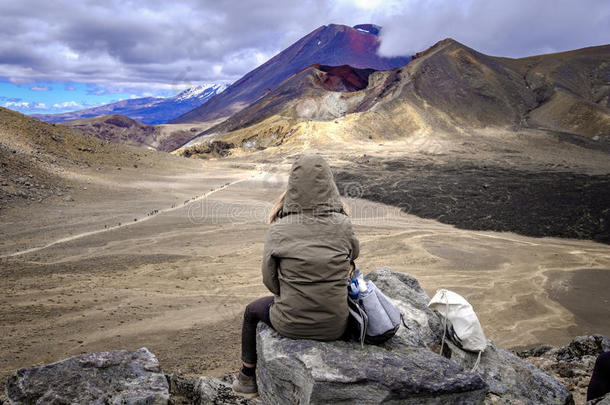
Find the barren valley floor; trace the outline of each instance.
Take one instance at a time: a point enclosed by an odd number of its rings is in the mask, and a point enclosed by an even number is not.
[[[114,173],[105,179],[93,177],[87,191],[73,191],[74,202],[58,201],[12,207],[0,213],[0,275],[2,280],[0,299],[0,378],[4,379],[21,367],[52,362],[83,352],[146,347],[159,357],[164,371],[219,376],[239,367],[241,317],[245,304],[268,293],[261,281],[260,266],[268,209],[284,186],[288,165],[260,165],[244,162],[217,161],[196,172],[175,173],[169,176],[151,174],[144,179]],[[554,344],[567,343],[575,335],[597,333],[610,334],[608,321],[610,258],[608,245],[586,240],[528,237],[509,232],[471,231],[405,213],[394,207],[359,199],[350,199],[357,234],[361,242],[360,267],[367,271],[385,266],[415,275],[430,296],[439,288],[447,288],[462,294],[474,305],[487,336],[506,348],[546,343]]]

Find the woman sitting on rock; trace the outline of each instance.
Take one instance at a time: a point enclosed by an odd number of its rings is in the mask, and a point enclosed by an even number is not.
[[[234,391],[242,393],[257,393],[255,370],[257,360],[256,347],[256,328],[259,321],[265,322],[286,338],[302,338],[329,341],[339,339],[345,332],[348,320],[347,291],[347,279],[351,261],[357,258],[359,251],[359,243],[353,232],[351,223],[341,199],[328,163],[319,155],[303,155],[296,160],[291,168],[287,189],[271,212],[270,219],[271,225],[267,233],[262,264],[263,283],[275,295],[255,300],[245,308],[242,332],[242,368],[233,384]]]

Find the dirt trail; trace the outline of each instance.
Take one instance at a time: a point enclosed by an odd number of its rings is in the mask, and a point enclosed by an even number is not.
[[[272,174],[223,165],[202,174],[172,178],[172,189],[164,182],[149,182],[146,196],[106,193],[103,203],[88,205],[85,216],[82,204],[65,205],[61,216],[32,211],[22,214],[37,219],[49,214],[47,222],[29,221],[26,235],[18,224],[3,228],[25,244],[35,243],[36,247],[25,250],[13,248],[0,261],[0,320],[4,332],[0,337],[0,378],[5,378],[19,368],[56,361],[81,352],[146,347],[158,355],[165,371],[190,374],[223,375],[239,365],[241,318],[244,306],[253,299],[269,294],[261,282],[260,263],[266,229],[265,219],[272,202],[285,186],[285,171]],[[610,269],[610,252],[607,246],[589,241],[552,238],[533,238],[510,233],[470,231],[405,214],[394,207],[351,198],[353,222],[361,244],[360,266],[367,271],[385,266],[415,275],[429,294],[442,287],[461,293],[473,303],[488,337],[507,347],[544,343],[563,344],[576,335],[595,332],[609,334],[608,316],[581,322],[574,301],[585,302],[599,313],[608,313],[608,289],[580,278]],[[92,221],[108,211],[129,218],[152,205],[168,207],[142,220],[103,230],[90,230]],[[588,291],[572,289],[562,276],[580,274],[579,285],[587,285]],[[184,195],[200,195],[185,205]],[[182,202],[171,208],[171,201]]]
[[[141,218],[136,218],[136,221],[113,226],[98,230],[79,233],[71,236],[57,239],[42,246],[32,248],[15,252],[10,254],[0,255],[0,258],[4,258],[13,257],[36,252],[50,247],[55,245],[98,234],[121,228],[132,226],[139,222],[143,222],[154,218],[159,215],[183,208],[180,206],[173,206],[165,209],[156,210],[151,214]],[[215,193],[233,185],[248,180],[246,179],[241,179],[226,183],[223,185],[199,196],[194,197],[182,204],[186,206],[190,204],[206,198]]]

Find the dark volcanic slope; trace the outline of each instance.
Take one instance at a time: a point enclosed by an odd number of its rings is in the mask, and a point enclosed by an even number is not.
[[[610,244],[610,208],[609,203],[610,175],[590,175],[562,172],[519,170],[489,165],[479,165],[472,163],[425,164],[406,159],[396,160],[381,160],[368,157],[359,159],[352,165],[335,169],[335,178],[340,190],[362,190],[361,197],[399,207],[406,212],[425,218],[431,218],[466,229],[482,230],[511,231],[530,236],[553,236],[589,239]]]
[[[329,91],[345,92],[362,90],[368,86],[368,79],[371,73],[375,71],[374,69],[362,69],[354,68],[348,65],[336,66],[328,66],[317,64],[315,64],[310,67],[325,73],[325,75],[320,75],[319,82],[322,87]]]
[[[266,95],[256,102],[236,113],[221,123],[203,132],[203,134],[222,133],[228,132],[258,123],[275,114],[280,114],[294,118],[301,117],[306,114],[306,103],[294,104],[304,100],[311,100],[324,95],[329,91],[338,92],[353,92],[367,88],[369,76],[376,70],[370,69],[358,69],[347,65],[337,66],[330,66],[314,64],[292,76]],[[316,113],[309,114],[309,118],[320,119],[330,119],[335,117],[330,114],[325,115],[325,110],[316,108]]]
[[[379,46],[378,29],[372,26],[356,26],[360,28],[332,24],[327,26],[322,26],[298,41],[256,69],[247,74],[222,93],[214,97],[200,107],[183,115],[171,122],[176,123],[201,122],[209,121],[228,116],[242,109],[276,87],[286,79],[310,65],[317,63],[324,65],[336,66],[345,64],[358,68],[370,68],[378,70],[386,70],[401,66],[410,60],[410,57],[392,58],[384,58],[377,55],[377,50]]]

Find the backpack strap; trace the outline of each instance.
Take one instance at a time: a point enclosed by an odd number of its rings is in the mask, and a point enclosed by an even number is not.
[[[405,328],[409,329],[409,328],[405,322],[404,317],[404,316],[401,311],[400,316],[401,322],[404,326]]]
[[[482,353],[482,351],[479,351],[478,354],[477,359],[472,369],[471,368],[471,372],[475,372],[478,367],[480,364],[481,357]]]
[[[443,318],[443,335],[440,348],[439,355],[441,355],[442,357],[443,348],[445,341],[447,329],[447,324],[448,320],[447,320],[449,309],[449,303],[448,299],[444,290],[443,289],[442,295],[443,299],[444,297],[446,301],[446,309],[445,316],[441,318]]]
[[[464,350],[462,340],[457,334],[452,324],[450,322],[448,325],[449,337],[449,339],[461,349]]]
[[[359,340],[363,349],[364,347],[365,337],[368,324],[368,317],[366,313],[362,307],[359,301],[352,298],[348,296],[348,308],[352,317],[354,318],[359,325]]]

